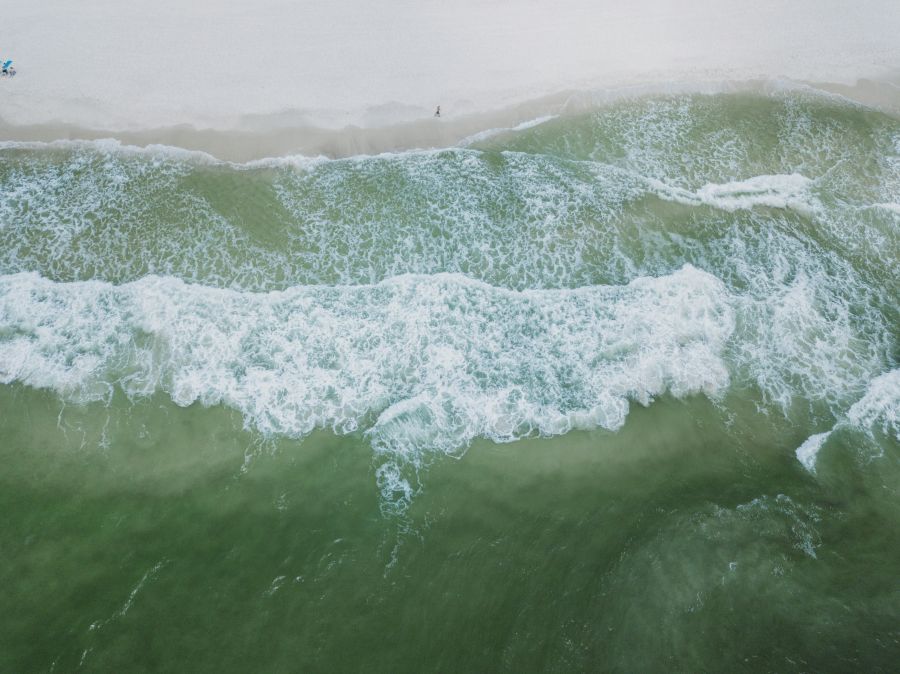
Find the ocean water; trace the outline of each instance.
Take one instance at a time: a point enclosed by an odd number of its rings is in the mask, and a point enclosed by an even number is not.
[[[252,671],[893,671],[900,651],[900,120],[840,99],[798,90],[768,94],[648,96],[475,135],[459,147],[342,158],[283,157],[238,164],[171,147],[130,147],[115,141],[0,144],[0,588],[0,671]]]

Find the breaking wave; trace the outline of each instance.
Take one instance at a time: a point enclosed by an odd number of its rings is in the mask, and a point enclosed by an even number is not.
[[[721,395],[730,378],[721,354],[735,326],[723,284],[709,274],[688,266],[667,277],[637,279],[626,286],[515,292],[454,275],[402,276],[371,286],[297,288],[262,294],[193,286],[174,278],[148,277],[119,287],[103,282],[56,283],[29,272],[0,278],[0,381],[51,389],[70,401],[105,401],[116,386],[134,398],[164,390],[176,404],[226,405],[240,411],[247,425],[264,433],[301,437],[322,426],[343,434],[364,429],[376,450],[404,463],[418,464],[428,452],[454,453],[478,436],[503,442],[531,434],[555,435],[579,428],[618,429],[624,422],[631,400],[645,405],[661,393]]]
[[[657,396],[746,394],[763,414],[772,412],[819,430],[850,421],[897,435],[893,378],[877,386],[879,373],[895,371],[900,243],[896,204],[900,188],[900,126],[887,115],[792,92],[774,95],[677,96],[623,101],[585,114],[548,117],[470,137],[462,147],[333,159],[281,157],[236,164],[201,153],[159,146],[135,148],[111,141],[0,144],[0,381],[51,389],[68,400],[104,401],[118,388],[135,398],[163,390],[176,404],[226,405],[240,412],[247,426],[266,434],[302,437],[317,428],[364,433],[384,461],[377,474],[388,502],[405,503],[412,495],[407,469],[443,453],[457,453],[478,437],[501,441],[580,429],[621,427],[632,403],[647,404]],[[811,469],[828,434],[812,435],[797,456]]]

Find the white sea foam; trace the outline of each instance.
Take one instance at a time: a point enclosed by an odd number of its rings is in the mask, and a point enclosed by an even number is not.
[[[883,203],[879,203],[872,205],[878,208],[883,209],[897,215],[900,215],[900,204],[891,202],[887,202]]]
[[[874,378],[869,384],[865,393],[848,411],[835,427],[848,426],[871,434],[874,428],[879,428],[886,435],[900,441],[900,369],[895,369]],[[815,473],[815,465],[818,452],[833,431],[812,435],[796,450],[797,459],[811,472]]]
[[[99,139],[61,139],[50,141],[0,141],[0,150],[23,150],[43,152],[50,151],[73,151],[88,152],[125,158],[132,157],[143,157],[198,164],[227,166],[236,169],[250,169],[266,167],[276,168],[289,167],[306,170],[324,162],[335,161],[324,156],[290,155],[260,158],[242,162],[223,160],[208,152],[163,144],[133,145],[114,138],[103,138]],[[359,158],[368,158],[370,155],[360,155]]]
[[[688,266],[666,277],[637,279],[626,286],[597,286],[572,290],[506,291],[458,275],[400,276],[372,286],[302,287],[262,295],[190,285],[173,278],[149,277],[117,287],[103,282],[54,283],[30,272],[0,277],[0,381],[54,390],[69,401],[104,401],[117,386],[131,396],[145,396],[162,389],[178,404],[228,405],[240,411],[248,425],[266,433],[300,437],[321,426],[342,433],[364,430],[377,451],[389,457],[392,465],[378,475],[390,498],[408,498],[408,484],[399,476],[403,465],[418,465],[428,452],[457,452],[478,436],[504,442],[529,434],[556,435],[578,428],[618,429],[625,422],[630,400],[646,405],[663,393],[720,395],[730,376],[720,354],[735,325],[724,287],[714,276]]]
[[[122,156],[163,157],[169,159],[211,164],[224,163],[209,153],[197,150],[190,150],[182,147],[160,144],[150,144],[142,146],[128,144],[114,138],[101,138],[99,139],[61,139],[50,141],[0,141],[0,150],[59,151],[85,151]]]
[[[775,208],[790,209],[806,214],[812,213],[819,209],[819,204],[809,191],[813,181],[797,173],[786,175],[761,175],[744,180],[721,184],[709,183],[694,191],[671,186],[656,180],[648,180],[661,198],[689,205],[708,205],[730,212],[749,209],[759,206]]]
[[[810,472],[815,473],[815,466],[818,453],[821,448],[830,435],[830,431],[810,436],[796,451],[796,456],[799,462]]]
[[[493,128],[484,130],[471,135],[459,142],[459,145],[465,147],[488,139],[504,133],[521,131],[538,126],[559,117],[559,115],[553,114],[538,117],[510,127]]]
[[[309,171],[283,170],[249,186],[247,197],[285,209],[290,219],[274,222],[263,240],[228,217],[235,201],[215,191],[242,187],[227,171],[197,176],[191,163],[159,156],[159,162],[79,151],[61,163],[31,156],[17,164],[0,199],[0,228],[9,244],[0,254],[3,270],[41,269],[44,275],[67,280],[91,275],[122,283],[153,272],[211,285],[256,290],[326,283],[358,284],[411,272],[462,271],[500,287],[585,286],[598,277],[625,281],[638,275],[665,275],[688,259],[719,276],[729,286],[740,338],[729,343],[729,358],[737,378],[760,389],[764,397],[788,413],[797,401],[825,403],[834,416],[843,412],[874,373],[883,369],[890,333],[872,298],[878,290],[862,282],[852,264],[804,237],[793,213],[747,209],[734,218],[726,209],[661,229],[651,210],[641,210],[649,189],[643,176],[601,163],[508,152],[492,158],[471,149],[325,162]],[[183,187],[200,179],[212,181],[208,195]]]
[[[871,429],[877,426],[888,436],[892,435],[900,442],[900,369],[894,369],[879,376],[872,380],[862,398],[851,406],[847,414],[847,420],[855,426],[866,429]]]

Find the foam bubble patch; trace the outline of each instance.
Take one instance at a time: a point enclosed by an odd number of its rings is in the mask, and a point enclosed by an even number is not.
[[[816,434],[809,437],[796,451],[796,456],[798,460],[810,473],[816,473],[815,466],[818,453],[830,435],[830,431],[824,433]]]
[[[811,214],[819,210],[820,206],[810,190],[812,183],[810,179],[797,173],[788,175],[765,175],[753,177],[746,180],[729,182],[724,184],[709,183],[693,192],[684,189],[672,187],[658,181],[650,181],[661,198],[689,205],[707,205],[730,212],[762,206],[772,208],[791,209],[804,214]]]
[[[729,384],[729,374],[721,354],[735,326],[725,287],[714,277],[689,265],[666,277],[637,279],[627,285],[519,292],[496,288],[458,275],[400,276],[372,286],[302,287],[262,295],[190,285],[170,277],[149,277],[119,286],[101,282],[55,283],[28,272],[0,278],[0,380],[53,390],[69,401],[104,401],[115,386],[136,398],[164,390],[176,404],[226,405],[240,411],[247,425],[264,433],[300,438],[319,427],[342,433],[364,431],[378,453],[404,465],[419,466],[429,453],[458,453],[477,436],[503,442],[529,435],[557,435],[579,428],[621,428],[631,401],[646,405],[661,394],[719,396]],[[398,483],[383,471],[393,494]]]
[[[847,414],[847,418],[850,423],[858,427],[869,430],[878,426],[886,436],[892,436],[900,442],[900,369],[895,369],[881,375],[872,380],[862,398],[851,406]]]

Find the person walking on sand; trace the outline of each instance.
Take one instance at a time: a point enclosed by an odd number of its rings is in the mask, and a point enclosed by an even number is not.
[[[441,115],[440,109],[440,105],[438,105],[434,114],[435,117],[439,118]]]

